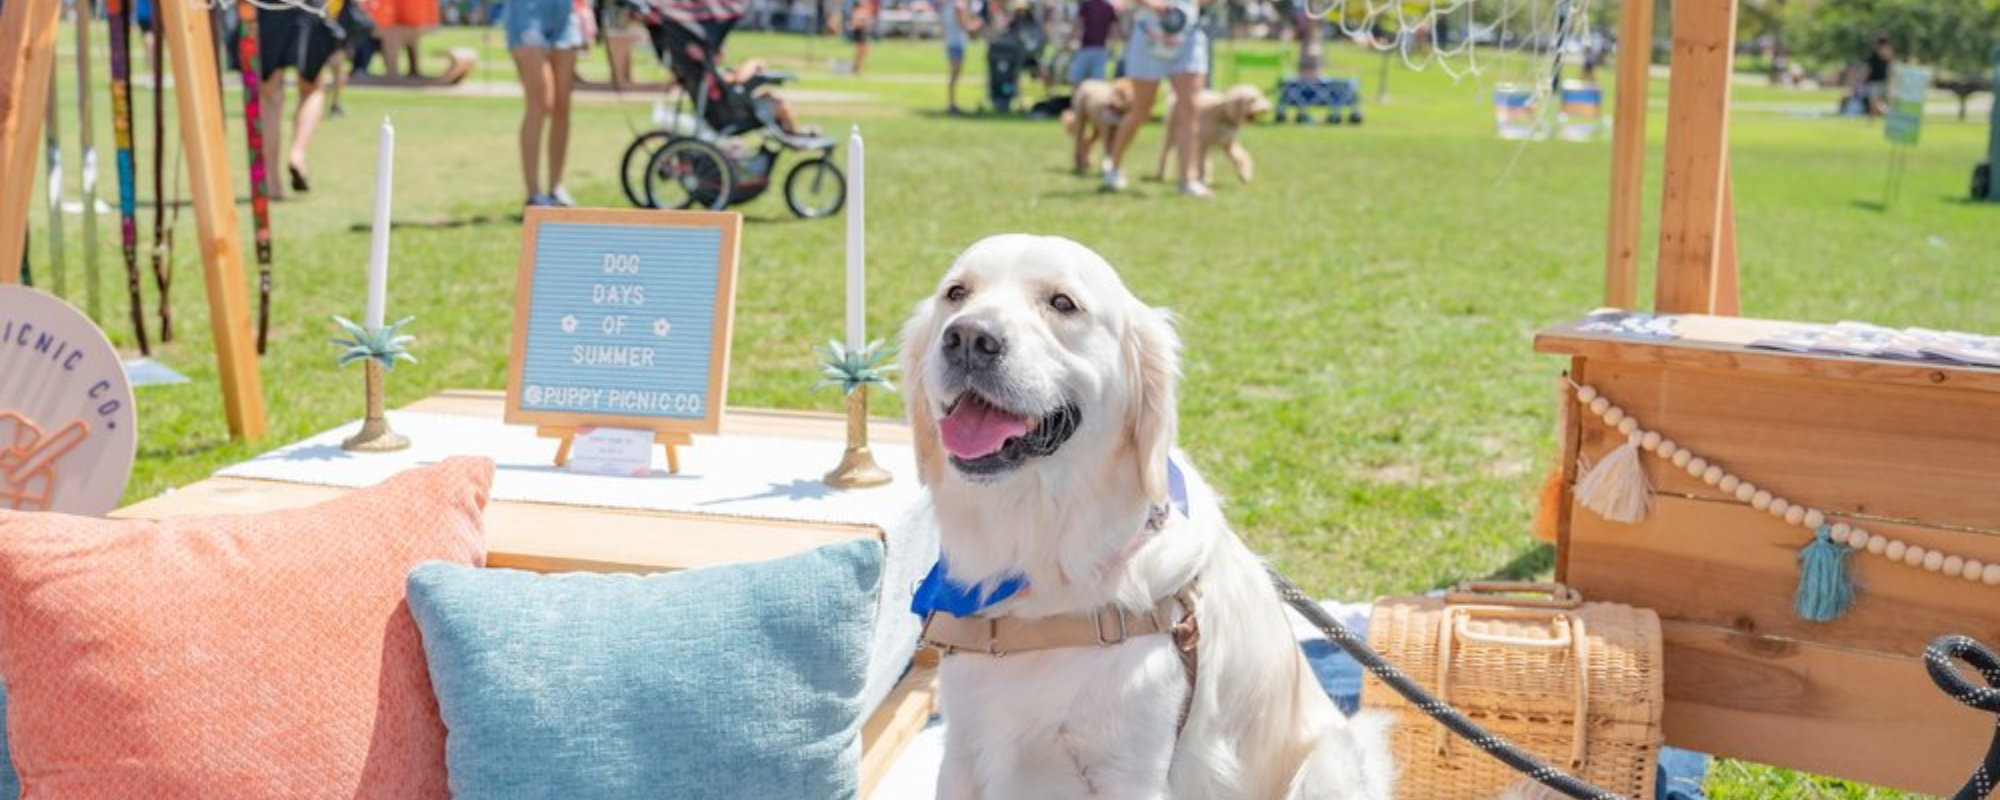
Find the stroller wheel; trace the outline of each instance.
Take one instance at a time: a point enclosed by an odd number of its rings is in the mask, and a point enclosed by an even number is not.
[[[822,157],[801,162],[790,171],[785,182],[785,201],[796,216],[810,219],[830,216],[839,212],[844,204],[846,184],[844,173],[827,157]]]
[[[627,147],[622,157],[620,173],[622,188],[628,200],[635,206],[644,207],[648,205],[646,197],[646,170],[655,155],[672,137],[667,131],[656,130],[641,134]]]
[[[735,175],[729,158],[713,144],[693,138],[674,138],[654,154],[645,175],[645,205],[655,208],[722,210],[729,204],[734,187]]]

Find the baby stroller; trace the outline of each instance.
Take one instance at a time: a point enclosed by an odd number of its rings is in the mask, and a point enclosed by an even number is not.
[[[1041,71],[1043,52],[1048,43],[1047,33],[1024,4],[1019,4],[1007,28],[989,43],[987,51],[988,95],[990,106],[998,113],[1010,113],[1016,101],[1020,99],[1020,84],[1023,74],[1036,75]]]
[[[762,73],[739,84],[729,81],[716,64],[723,39],[747,11],[748,0],[667,0],[661,5],[637,5],[658,56],[666,63],[682,91],[672,125],[640,134],[625,150],[620,174],[627,197],[636,207],[719,210],[752,200],[768,189],[777,173],[779,157],[789,150],[807,155],[784,176],[784,199],[793,213],[803,219],[836,215],[845,201],[845,176],[831,158],[836,142],[827,136],[790,134],[781,127],[759,90],[787,82],[790,76]]]

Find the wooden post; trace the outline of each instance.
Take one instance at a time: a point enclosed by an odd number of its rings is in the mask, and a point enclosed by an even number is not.
[[[208,15],[191,0],[159,0],[156,12],[172,63],[180,122],[190,175],[190,185],[202,255],[215,346],[229,429],[233,437],[249,441],[260,440],[265,432],[264,404],[250,320],[238,221],[227,160],[229,151],[223,129],[223,114],[214,44]]]
[[[1636,306],[1637,264],[1645,164],[1648,90],[1651,59],[1654,0],[1630,0],[1621,5],[1615,110],[1613,121],[1612,179],[1604,306],[1629,309]]]
[[[1736,19],[1736,0],[1677,0],[1673,6],[1673,39],[1660,238],[1655,304],[1657,311],[1672,313],[1712,313],[1716,307],[1718,269],[1725,243],[1727,121]]]
[[[36,157],[54,62],[60,0],[6,0],[0,11],[0,175],[10,176],[0,182],[0,208],[11,209],[0,217],[0,283],[20,283],[28,220],[27,210],[36,170]]]
[[[1737,316],[1741,314],[1736,241],[1736,226],[1734,216],[1732,171],[1726,156],[1724,162],[1722,209],[1722,235],[1716,275],[1713,306],[1710,313],[1718,315]]]

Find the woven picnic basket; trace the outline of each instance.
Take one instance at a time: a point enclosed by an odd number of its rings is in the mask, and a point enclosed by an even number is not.
[[[1663,694],[1661,628],[1655,612],[1612,603],[1584,602],[1574,590],[1561,584],[1467,583],[1442,598],[1400,597],[1382,599],[1372,609],[1369,644],[1418,683],[1491,732],[1595,784],[1628,797],[1653,797],[1657,754],[1662,742]],[[1363,686],[1362,705],[1392,711],[1397,719],[1391,742],[1398,769],[1398,800],[1488,800],[1522,777],[1469,742],[1457,738],[1371,675]]]

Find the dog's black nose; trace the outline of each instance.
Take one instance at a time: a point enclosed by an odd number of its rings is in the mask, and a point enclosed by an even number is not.
[[[942,352],[948,364],[965,370],[982,370],[991,368],[1006,351],[1006,340],[997,323],[985,317],[963,317],[949,324],[943,335]]]

